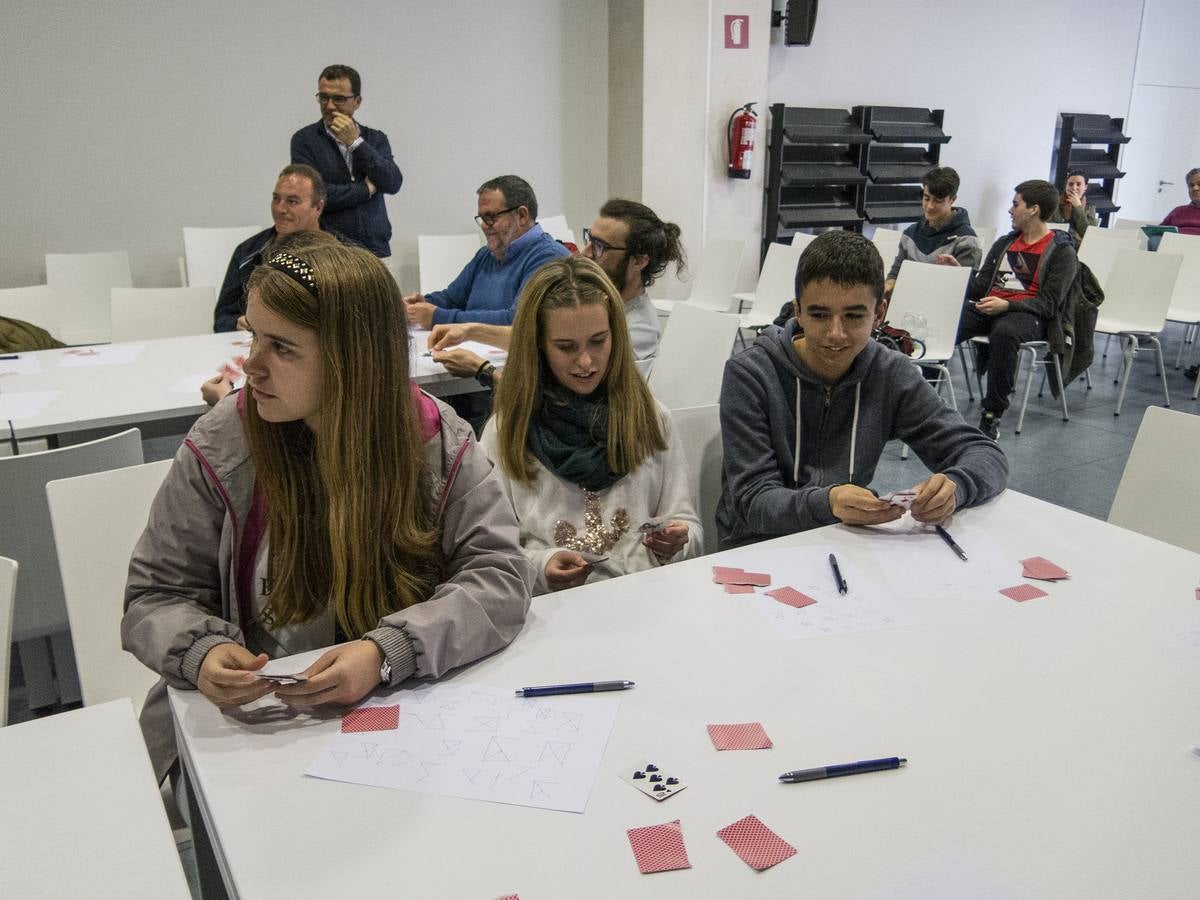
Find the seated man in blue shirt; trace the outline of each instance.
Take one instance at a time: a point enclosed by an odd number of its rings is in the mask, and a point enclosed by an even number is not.
[[[568,255],[568,249],[545,233],[537,223],[537,200],[530,185],[518,176],[506,175],[488,180],[478,190],[478,214],[475,218],[486,238],[487,244],[479,250],[456,279],[446,289],[426,295],[415,293],[405,297],[409,325],[426,329],[435,324],[458,322],[480,322],[499,325],[511,325],[514,316],[516,300],[526,280],[545,262]]]

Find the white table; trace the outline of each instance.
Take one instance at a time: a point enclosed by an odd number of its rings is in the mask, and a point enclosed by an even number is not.
[[[131,702],[124,699],[1,728],[0,737],[0,893],[9,898],[119,897],[124,898],[190,898],[190,894]]]
[[[985,528],[994,547],[1013,559],[1046,555],[1073,573],[1042,599],[1018,604],[997,594],[907,601],[922,625],[787,642],[710,580],[713,563],[737,564],[738,550],[536,599],[528,624],[512,647],[454,676],[459,680],[505,687],[595,679],[635,679],[638,687],[618,694],[620,711],[585,813],[576,815],[322,781],[302,776],[339,723],[306,718],[253,724],[223,715],[196,692],[172,692],[173,715],[232,896],[371,896],[385,891],[425,897],[679,897],[863,896],[933,871],[942,889],[914,893],[966,896],[993,888],[1033,896],[1194,896],[1200,881],[1200,762],[1188,750],[1200,740],[1200,660],[1167,645],[1174,623],[1199,611],[1200,557],[1011,491],[988,506],[958,514],[958,528]],[[716,830],[752,812],[798,849],[797,857],[755,874],[715,837]],[[638,874],[624,829],[681,819],[693,869],[650,875]],[[621,782],[616,773],[646,755],[659,756],[685,775],[689,788],[660,806]],[[896,755],[910,759],[905,770],[782,786],[776,776],[788,769]],[[840,556],[871,572],[871,539],[839,526],[786,538],[762,546],[833,545]],[[707,723],[762,721],[775,746],[763,751],[715,752],[705,732]],[[950,872],[975,871],[961,884]],[[950,552],[938,542],[925,552]]]
[[[198,381],[193,389],[181,390],[181,381],[206,373],[215,374],[228,359],[249,353],[249,334],[237,332],[157,339],[102,346],[116,348],[138,344],[143,347],[133,364],[67,367],[59,364],[78,347],[20,354],[20,359],[36,359],[39,374],[0,374],[0,394],[55,391],[56,397],[37,414],[12,420],[12,431],[17,439],[44,437],[179,419],[195,419],[208,408],[200,397]],[[473,379],[455,378],[425,355],[427,332],[414,332],[410,340],[413,378],[425,389],[441,396],[481,389]],[[8,437],[8,421],[1,421],[4,437]],[[186,421],[177,430],[186,431]]]

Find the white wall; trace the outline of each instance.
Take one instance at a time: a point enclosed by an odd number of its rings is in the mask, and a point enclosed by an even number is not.
[[[958,200],[980,224],[1006,226],[1013,185],[1027,178],[1048,178],[1056,117],[1059,112],[1102,113],[1123,118],[1129,106],[1142,0],[1107,0],[1102,5],[1084,0],[1012,0],[990,4],[927,0],[917,5],[892,0],[842,0],[820,4],[811,47],[784,47],[780,31],[773,36],[768,87],[771,102],[820,107],[889,105],[943,108],[951,142],[942,148],[942,162],[957,169],[963,180]]]
[[[343,5],[213,0],[192,4],[107,0],[103,2],[6,2],[0,37],[0,73],[8,114],[0,136],[0,288],[44,281],[44,252],[129,249],[136,286],[177,284],[176,257],[182,254],[181,225],[268,224],[270,188],[288,156],[290,134],[319,116],[313,95],[319,70],[331,62],[349,63],[363,75],[362,122],[387,132],[406,182],[388,206],[405,283],[415,288],[415,234],[471,231],[477,185],[490,176],[511,172],[530,179],[544,214],[564,212],[575,228],[588,224],[607,195],[607,5],[516,0],[501,7],[462,0],[373,0]]]

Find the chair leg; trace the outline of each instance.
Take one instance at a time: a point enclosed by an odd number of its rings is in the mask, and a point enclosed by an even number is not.
[[[973,403],[975,398],[971,383],[971,375],[968,366],[964,344],[959,343],[958,348],[959,357],[964,373],[964,379],[968,389],[969,403]]]
[[[1090,367],[1084,371],[1084,376],[1087,390],[1092,390],[1092,381],[1090,377]]]
[[[948,368],[944,363],[938,366],[940,371],[939,379],[944,378],[947,385],[950,398],[950,406],[956,410],[958,410],[956,394],[952,379],[951,374]]]
[[[1200,398],[1200,374],[1198,374],[1195,382],[1191,398],[1193,400]]]
[[[1119,416],[1126,390],[1128,378],[1132,367],[1133,358],[1137,348],[1137,337],[1133,335],[1122,335],[1123,359],[1119,380],[1120,388],[1114,416]]]
[[[1058,356],[1051,352],[1050,357],[1061,402],[1064,423],[1069,421],[1067,402]]]
[[[1019,415],[1015,433],[1020,434],[1022,429],[1031,385],[1034,378],[1034,370],[1036,367],[1036,350],[1030,347],[1021,347],[1019,353],[1018,372],[1020,371],[1021,363],[1024,359],[1024,354],[1028,351],[1030,355],[1030,361]]]
[[[1108,350],[1113,336],[1111,333],[1106,335],[1106,340],[1104,349],[1102,353],[1102,358],[1107,358]]]
[[[1170,407],[1170,399],[1163,358],[1161,343],[1157,335],[1150,335],[1148,338],[1154,346],[1159,373],[1161,379],[1164,392],[1164,406]]]

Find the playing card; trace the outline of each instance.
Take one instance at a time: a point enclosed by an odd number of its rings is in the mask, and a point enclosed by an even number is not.
[[[1061,580],[1069,577],[1069,572],[1044,557],[1032,557],[1021,561],[1024,568],[1023,577],[1041,580]]]
[[[743,574],[744,570],[739,567],[735,567],[713,566],[713,582],[721,584],[733,583],[731,579],[736,579],[737,576]]]
[[[578,551],[580,556],[590,565],[596,565],[609,559],[609,556],[586,551]]]
[[[255,672],[254,676],[259,679],[282,685],[288,685],[306,682],[307,678],[300,674],[271,674]]]
[[[723,724],[712,724],[705,726],[716,750],[741,750],[764,749],[773,747],[773,743],[760,723]]]
[[[341,725],[341,733],[383,731],[394,730],[398,727],[399,717],[399,705],[378,707],[363,707],[349,711],[343,715]]]
[[[760,871],[771,867],[796,854],[795,847],[786,842],[753,815],[749,815],[717,831],[717,835],[745,862],[754,869]]]
[[[638,531],[644,535],[659,532],[666,529],[668,522],[660,520],[650,520],[640,525]]]
[[[1049,596],[1046,592],[1035,586],[1027,584],[1021,584],[1009,588],[1001,589],[999,592],[1004,595],[1015,601],[1021,602],[1042,597]]]
[[[639,868],[642,874],[688,868],[691,866],[683,840],[680,820],[676,820],[658,825],[627,829],[627,836]]]
[[[641,760],[634,766],[628,768],[619,773],[621,778],[640,791],[658,801],[662,801],[687,787],[685,783],[668,768],[661,767],[650,760]]]
[[[726,593],[731,594],[755,593],[755,589],[753,585],[746,585],[734,583],[726,583],[723,586]]]
[[[900,491],[894,491],[884,495],[880,499],[892,505],[902,507],[906,510],[910,508],[915,501],[917,494],[916,490],[902,490]]]
[[[767,596],[771,596],[779,602],[796,608],[800,608],[817,603],[815,599],[789,586],[784,586],[773,590],[765,592]]]

